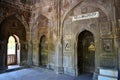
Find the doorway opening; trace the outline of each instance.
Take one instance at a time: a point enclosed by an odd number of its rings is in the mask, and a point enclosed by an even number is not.
[[[43,35],[40,40],[39,49],[39,65],[42,67],[47,67],[48,63],[48,45],[47,40],[45,35]]]
[[[14,68],[19,66],[17,65],[20,65],[20,44],[18,36],[14,35],[13,35],[11,36],[10,36],[8,40],[7,51],[7,62],[8,68],[11,67],[9,68],[14,67]]]
[[[77,61],[78,75],[86,73],[91,73],[92,75],[95,69],[95,50],[94,37],[92,33],[86,30],[82,32],[81,32],[78,37],[78,41],[77,45],[78,43],[77,52]]]

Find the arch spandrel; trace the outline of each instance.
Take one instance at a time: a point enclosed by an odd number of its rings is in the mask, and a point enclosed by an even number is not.
[[[85,3],[81,4],[82,5],[76,7],[71,11],[70,12],[66,17],[63,23],[61,24],[63,24],[62,27],[62,33],[63,35],[69,33],[71,33],[71,31],[75,33],[80,31],[77,30],[81,30],[79,28],[89,29],[95,32],[97,28],[98,29],[102,30],[101,31],[101,34],[104,35],[110,35],[111,33],[111,26],[109,20],[110,18],[108,14],[100,7],[94,4],[95,5],[91,5],[94,3],[90,4],[89,3],[86,7],[87,2],[86,4]],[[84,19],[82,20],[73,21],[73,17],[76,16],[77,16],[90,13],[95,13],[93,12],[97,12],[99,16],[95,18]],[[108,30],[104,30],[103,28],[108,28]],[[107,27],[102,27],[102,26],[106,26]],[[105,22],[107,23],[104,23]],[[73,26],[75,27],[72,27]],[[107,34],[108,33],[110,34]]]
[[[14,16],[10,16],[3,20],[1,24],[0,25],[1,25],[0,30],[0,34],[1,32],[0,37],[1,40],[8,39],[9,36],[14,34],[19,35],[17,36],[21,38],[19,39],[26,40],[26,30],[23,24],[13,15]]]

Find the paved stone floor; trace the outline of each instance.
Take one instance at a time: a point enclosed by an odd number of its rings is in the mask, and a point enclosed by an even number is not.
[[[74,79],[75,80],[92,80],[93,75],[88,73],[84,73],[86,74],[82,74]]]
[[[0,74],[0,80],[90,80],[90,75],[87,75],[87,77],[84,75],[78,76],[80,77],[75,77],[63,74],[55,74],[55,72],[50,70],[44,69],[34,69],[31,68],[27,69],[23,69],[19,70],[6,73]]]

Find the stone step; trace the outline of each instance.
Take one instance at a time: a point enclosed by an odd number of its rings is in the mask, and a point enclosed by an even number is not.
[[[114,77],[118,77],[118,71],[117,70],[105,69],[100,69],[99,72],[100,75],[102,75]]]
[[[118,70],[116,69],[106,69],[100,68],[99,71],[98,80],[118,80],[118,76],[119,78],[118,74]]]
[[[98,78],[98,80],[118,80],[118,79],[113,77],[103,76],[99,75]]]

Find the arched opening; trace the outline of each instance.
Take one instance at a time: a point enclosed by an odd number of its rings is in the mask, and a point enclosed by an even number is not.
[[[1,25],[0,30],[0,44],[2,45],[1,48],[2,53],[5,53],[3,54],[2,54],[0,58],[1,58],[0,65],[1,70],[12,69],[17,67],[15,65],[14,65],[11,67],[7,66],[11,64],[19,64],[23,66],[28,63],[26,63],[27,59],[27,53],[28,55],[27,50],[25,47],[26,43],[25,44],[26,40],[26,29],[25,27],[21,22],[15,15],[12,15],[6,18],[6,19],[1,22],[0,27]],[[9,38],[12,37],[14,41],[12,41],[16,43],[14,43],[15,45],[15,49],[14,53],[15,51],[15,57],[17,57],[12,59],[15,59],[14,63],[10,63],[10,64],[8,62],[8,51],[9,53],[8,48]],[[18,68],[19,66],[17,65]]]
[[[9,37],[7,47],[7,63],[8,67],[10,65],[19,65],[20,63],[20,45],[18,36],[14,35],[13,35]]]
[[[77,59],[77,63],[78,71],[78,75],[85,73],[93,73],[95,69],[95,50],[94,37],[92,33],[86,30],[82,32],[81,32],[78,37],[78,43],[77,56],[78,54]]]
[[[47,67],[48,63],[48,44],[46,38],[47,37],[43,35],[40,40],[39,49],[39,65],[42,67]]]

